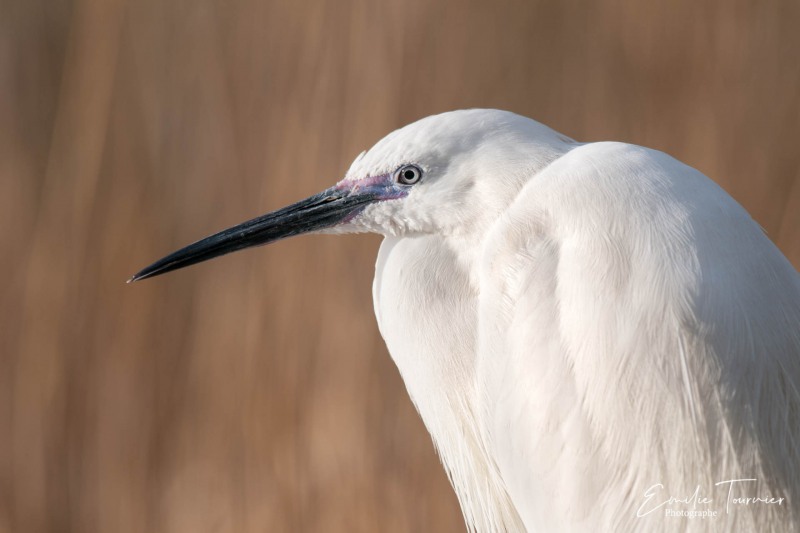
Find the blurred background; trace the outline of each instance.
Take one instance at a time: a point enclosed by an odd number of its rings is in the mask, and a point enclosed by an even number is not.
[[[67,532],[460,531],[464,528],[457,502],[377,330],[372,311],[371,283],[378,236],[307,237],[253,250],[132,286],[123,283],[133,272],[181,245],[325,188],[342,177],[352,158],[391,130],[429,114],[465,107],[499,107],[535,118],[580,141],[623,140],[664,150],[709,175],[745,206],[796,266],[800,266],[800,6],[797,0],[642,2],[638,0],[477,2],[410,0],[138,0],[0,0],[0,532]]]

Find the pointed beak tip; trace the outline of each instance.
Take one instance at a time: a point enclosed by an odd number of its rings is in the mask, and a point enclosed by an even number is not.
[[[140,281],[149,277],[151,277],[147,275],[143,275],[143,273],[142,272],[138,272],[130,277],[130,278],[126,280],[126,284],[131,284]]]

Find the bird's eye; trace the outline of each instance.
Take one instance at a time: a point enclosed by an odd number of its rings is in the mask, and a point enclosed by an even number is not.
[[[395,182],[405,185],[412,185],[416,183],[421,179],[422,173],[421,169],[414,165],[404,165],[395,172]]]

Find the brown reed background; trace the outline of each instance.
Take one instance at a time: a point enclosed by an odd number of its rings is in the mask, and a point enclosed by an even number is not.
[[[354,156],[391,130],[428,114],[464,107],[500,107],[528,115],[580,140],[624,140],[665,150],[708,174],[745,205],[797,267],[800,263],[800,6],[798,0],[563,1],[472,2],[409,0],[305,0],[294,2],[251,0],[0,0],[0,504],[0,533],[74,532],[463,531],[460,512],[428,437],[376,330],[370,292],[378,236],[303,237],[131,286],[123,283],[133,272],[162,255],[201,236],[311,194],[339,180]]]

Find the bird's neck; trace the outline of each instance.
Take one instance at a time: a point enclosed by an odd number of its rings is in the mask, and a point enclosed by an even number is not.
[[[521,523],[509,500],[495,466],[486,452],[476,410],[475,361],[476,332],[474,328],[477,310],[477,288],[470,279],[468,263],[477,259],[477,254],[471,254],[461,247],[463,243],[439,235],[413,238],[387,237],[380,248],[373,291],[376,314],[381,332],[404,380],[410,396],[432,437],[460,501],[466,520],[478,530],[516,530]]]

